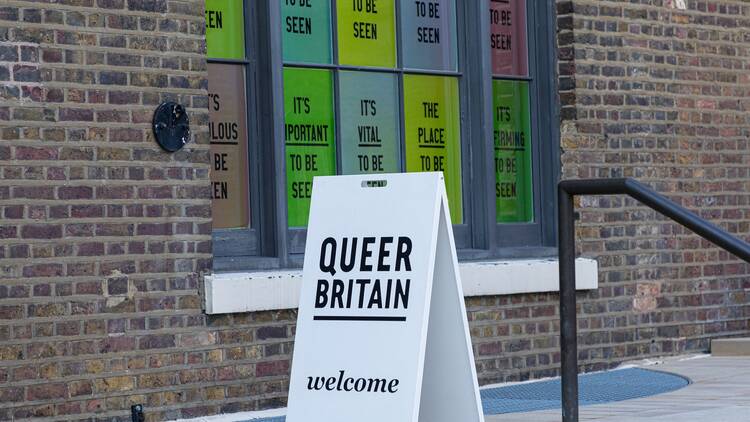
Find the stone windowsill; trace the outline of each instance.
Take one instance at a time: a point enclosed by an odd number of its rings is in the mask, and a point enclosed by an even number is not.
[[[297,308],[302,278],[302,270],[286,270],[288,271],[219,273],[205,277],[204,306],[207,314],[220,314]],[[543,292],[554,292],[559,290],[558,263],[553,259],[536,259],[481,262],[465,262],[459,264],[464,294],[467,297]],[[576,289],[585,290],[598,288],[598,270],[597,263],[594,259],[580,258],[576,260]]]

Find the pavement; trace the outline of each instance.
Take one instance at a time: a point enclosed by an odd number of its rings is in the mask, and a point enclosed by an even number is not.
[[[579,407],[579,421],[625,422],[750,422],[750,357],[715,357],[706,355],[700,356],[669,358],[659,362],[647,361],[635,362],[634,366],[648,369],[668,372],[688,378],[691,382],[688,386],[674,391],[643,398]],[[539,411],[485,416],[485,422],[561,422],[561,414],[559,409]]]
[[[587,390],[599,390],[599,394],[582,394],[579,415],[579,421],[627,422],[750,422],[750,357],[719,357],[707,355],[692,355],[627,363],[624,368],[597,374],[582,375],[579,379],[579,388],[583,391],[588,383]],[[487,386],[481,389],[486,413],[515,412],[485,415],[485,422],[561,422],[559,403],[559,379],[545,380]],[[179,421],[189,422],[284,422],[285,409],[276,409],[268,411],[229,414]],[[666,377],[655,377],[653,371],[675,374],[689,380],[690,384],[677,386]],[[493,390],[499,394],[495,404],[491,403]],[[665,386],[670,384],[670,392],[653,394],[657,391],[669,391]],[[543,403],[551,397],[555,397],[554,403]],[[522,411],[533,408],[549,410]],[[644,397],[622,400],[627,397],[638,397]]]

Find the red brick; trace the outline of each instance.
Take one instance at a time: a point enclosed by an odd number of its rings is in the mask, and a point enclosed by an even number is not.
[[[96,218],[104,216],[104,207],[100,205],[75,205],[71,206],[71,217],[76,218]]]
[[[127,351],[131,351],[136,349],[136,342],[135,338],[126,336],[118,336],[116,337],[109,337],[106,339],[102,340],[99,346],[101,353],[115,353]]]
[[[122,129],[114,129],[110,130],[110,141],[119,142],[143,142],[143,131],[139,129],[124,128]],[[112,98],[110,94],[110,99]]]
[[[60,167],[48,167],[47,170],[47,179],[50,180],[66,180],[66,178],[65,169]]]
[[[54,199],[54,188],[47,186],[17,186],[12,188],[12,194],[13,198],[20,199]]]
[[[115,319],[107,320],[107,333],[124,333],[127,328],[127,320],[124,318],[119,318]],[[119,337],[111,337],[114,338],[121,338]],[[135,343],[134,339],[132,343]]]
[[[58,336],[76,336],[80,334],[80,325],[79,321],[65,321],[63,322],[59,322],[55,323],[55,331]]]
[[[68,263],[66,269],[66,276],[91,276],[95,274],[95,263]]]
[[[131,224],[122,223],[124,224],[96,224],[96,236],[132,236],[134,233],[134,226]]]
[[[174,265],[174,260],[168,259],[160,259],[156,260],[149,260],[141,262],[140,267],[140,272],[145,273],[164,273],[171,272],[175,270]]]
[[[76,283],[75,288],[75,293],[78,295],[95,295],[99,296],[103,293],[103,289],[102,282],[98,281],[85,281]]]
[[[142,187],[138,189],[138,194],[139,198],[146,199],[169,199],[173,197],[172,192],[172,188],[169,186],[148,186],[146,187]]]
[[[24,317],[24,307],[21,305],[0,305],[0,320],[20,319]]]
[[[33,287],[33,295],[36,296],[41,297],[50,296],[51,294],[52,289],[50,284],[46,283],[44,284],[35,284]]]
[[[82,411],[82,402],[68,402],[64,403],[57,404],[55,408],[58,415],[69,415],[80,414]]]
[[[138,225],[137,230],[137,235],[156,235],[154,236],[163,235],[172,235],[172,224],[168,223],[143,223]]]
[[[256,364],[256,377],[264,377],[285,375],[288,376],[290,368],[289,360],[284,360],[282,361],[260,362]]]
[[[58,157],[58,152],[57,148],[45,147],[26,147],[20,146],[15,148],[15,158],[18,160],[56,160]]]
[[[68,390],[70,394],[70,397],[88,396],[93,394],[93,385],[91,381],[85,380],[80,381],[73,381],[68,384]]]
[[[93,340],[85,340],[83,341],[75,341],[70,343],[71,353],[74,356],[99,354],[98,346],[98,342]]]
[[[17,226],[0,226],[0,239],[7,239],[16,238],[18,235],[18,230]]]
[[[130,91],[109,91],[109,104],[138,104],[140,101],[140,95],[138,92]]]
[[[89,242],[83,243],[78,245],[78,251],[77,256],[100,256],[104,255],[104,243],[100,242]]]
[[[0,402],[7,403],[19,402],[23,401],[24,397],[24,392],[22,387],[10,387],[4,388],[0,387]]]
[[[166,297],[164,298],[147,298],[139,299],[137,307],[142,312],[158,311],[167,310],[175,310],[175,297]]]
[[[143,337],[138,340],[138,348],[141,350],[170,348],[175,347],[175,336],[166,334],[164,335],[151,335]]]
[[[264,340],[274,338],[287,338],[287,332],[286,327],[280,326],[282,327],[268,326],[266,327],[262,327],[257,329],[257,333],[256,335],[259,340]]]
[[[23,267],[23,273],[24,277],[59,277],[63,276],[63,264],[58,264],[51,263],[47,264],[40,264],[28,265]]]
[[[109,276],[114,273],[118,272],[126,274],[131,274],[136,272],[136,266],[134,261],[130,260],[125,261],[107,262],[102,262],[100,265],[100,274],[105,276]]]
[[[39,377],[39,371],[36,365],[27,365],[14,368],[12,372],[12,377],[14,381],[22,381],[36,379]],[[23,392],[20,396],[23,397]]]
[[[96,188],[96,194],[97,198],[102,199],[129,199],[133,197],[134,193],[134,188],[129,186],[103,186]]]
[[[40,74],[38,66],[26,65],[13,65],[13,78],[15,81],[26,82],[40,82]]]
[[[60,121],[87,121],[89,122],[94,120],[93,110],[89,109],[73,108],[64,108],[60,110]]]
[[[67,205],[59,205],[55,206],[49,206],[49,215],[51,219],[59,219],[66,218],[70,217]]]
[[[76,237],[87,237],[94,236],[95,228],[94,224],[83,223],[81,224],[65,224],[65,236]]]
[[[28,286],[20,285],[10,286],[8,293],[8,298],[25,298],[29,297],[30,290]]]
[[[21,237],[25,239],[56,239],[62,237],[62,225],[24,225],[21,229]]]
[[[29,401],[63,399],[67,397],[68,390],[66,383],[49,383],[42,385],[35,385],[27,387],[26,397]]]
[[[86,186],[67,186],[58,188],[58,198],[65,200],[88,199],[93,198],[93,188]]]

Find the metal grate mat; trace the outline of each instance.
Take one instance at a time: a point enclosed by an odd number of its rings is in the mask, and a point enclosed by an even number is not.
[[[651,396],[676,390],[688,386],[689,380],[681,376],[663,372],[637,368],[630,368],[596,373],[579,375],[579,402],[581,406],[620,401]],[[555,379],[480,390],[484,414],[489,415],[553,409],[561,407],[561,379]],[[284,417],[246,420],[240,422],[284,422]]]

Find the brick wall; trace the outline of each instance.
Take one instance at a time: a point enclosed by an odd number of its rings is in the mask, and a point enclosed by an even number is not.
[[[51,2],[9,0],[0,4],[0,377],[0,420],[39,417],[48,420],[129,420],[129,405],[142,402],[151,421],[285,405],[296,313],[292,310],[206,317],[200,309],[200,275],[211,268],[204,29],[202,0],[61,0]],[[750,5],[741,1],[688,2],[686,11],[675,1],[557,0],[564,177],[636,177],[734,233],[748,238],[748,136],[750,132],[750,36]],[[709,338],[750,332],[747,266],[635,203],[619,197],[580,199],[579,247],[582,254],[599,258],[601,289],[580,295],[580,356],[586,370],[602,369],[633,358],[707,350]],[[469,299],[467,305],[481,384],[557,374],[557,294],[534,294]],[[184,151],[167,155],[155,145],[148,125],[156,104],[174,98],[189,107],[194,139]]]
[[[750,237],[750,180],[748,170],[750,158],[750,37],[750,4],[743,1],[686,1],[684,10],[679,1],[659,0],[557,0],[563,178],[634,177],[747,241]],[[596,258],[600,266],[600,289],[579,296],[579,357],[584,370],[602,370],[631,359],[709,350],[710,338],[750,334],[750,279],[747,265],[647,208],[623,197],[582,197],[576,202],[580,216],[577,231],[579,254]],[[468,305],[480,381],[486,383],[556,375],[559,358],[557,295],[543,294],[471,299]]]
[[[748,176],[750,121],[750,4],[743,1],[587,1],[559,1],[561,95],[563,110],[562,136],[564,177],[635,177],[739,237],[750,240],[750,180]],[[707,350],[712,337],[745,334],[750,330],[749,266],[654,212],[622,197],[590,197],[579,200],[581,222],[578,229],[581,253],[599,258],[602,287],[582,304],[579,325],[583,330],[581,355],[592,369],[606,364],[606,360]]]
[[[42,418],[49,420],[130,420],[130,404],[144,403],[151,421],[271,405],[284,387],[276,374],[289,368],[287,359],[276,364],[273,355],[289,350],[285,344],[263,345],[267,339],[287,338],[287,324],[268,326],[277,318],[294,319],[285,312],[207,319],[200,308],[199,275],[210,268],[211,262],[206,73],[203,4],[202,0],[77,0],[31,1],[2,0],[0,10],[0,420]],[[171,98],[189,107],[193,139],[186,149],[173,154],[164,153],[154,141],[149,125],[156,105]]]

